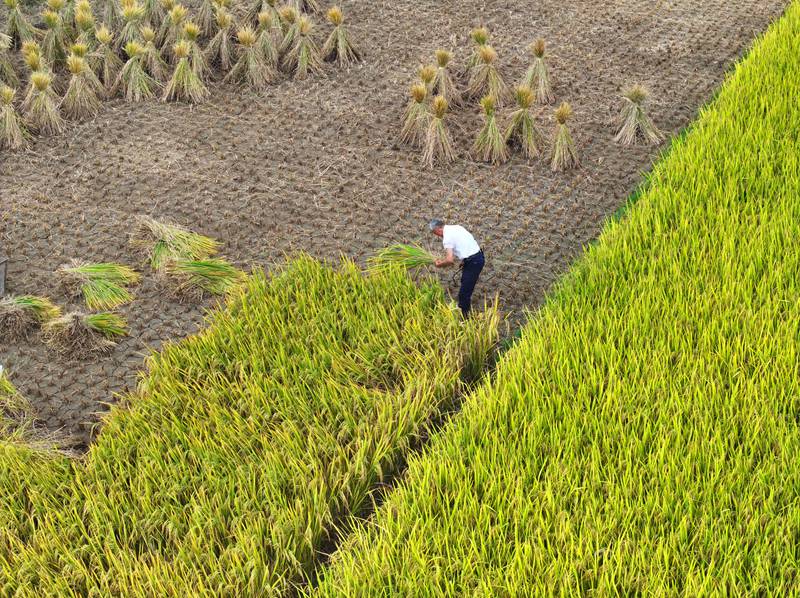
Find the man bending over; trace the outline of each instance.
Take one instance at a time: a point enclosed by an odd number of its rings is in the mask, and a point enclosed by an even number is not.
[[[436,260],[435,267],[448,267],[454,265],[457,259],[462,262],[462,272],[460,288],[458,295],[458,305],[465,317],[469,314],[471,307],[471,300],[474,289],[485,262],[483,252],[473,236],[463,227],[459,225],[448,225],[439,219],[429,221],[429,227],[433,234],[442,239],[443,247],[446,253],[445,258]]]

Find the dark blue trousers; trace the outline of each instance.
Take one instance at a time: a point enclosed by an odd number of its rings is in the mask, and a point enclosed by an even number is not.
[[[471,301],[472,295],[480,274],[485,264],[485,260],[483,250],[463,260],[462,265],[462,272],[460,288],[458,295],[458,305],[465,317],[468,315],[471,309]]]

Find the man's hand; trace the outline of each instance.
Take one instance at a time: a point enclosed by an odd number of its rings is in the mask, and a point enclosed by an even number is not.
[[[440,268],[450,264],[446,261],[448,260],[440,259],[434,262],[435,267]]]
[[[440,268],[449,266],[455,263],[454,253],[452,249],[447,249],[446,254],[446,258],[437,260],[434,263],[435,267]]]

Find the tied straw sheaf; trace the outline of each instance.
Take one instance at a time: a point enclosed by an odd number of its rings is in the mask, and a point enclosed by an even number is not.
[[[399,266],[365,274],[349,261],[334,269],[302,255],[268,277],[259,272],[248,278],[245,289],[232,295],[225,309],[211,313],[208,329],[147,358],[148,369],[134,395],[112,410],[102,431],[84,459],[75,461],[10,442],[0,442],[0,594],[28,597],[49,595],[226,596],[285,595],[307,580],[331,543],[352,526],[352,517],[371,509],[373,493],[401,468],[410,449],[450,410],[467,383],[482,372],[497,338],[497,311],[493,306],[465,323],[436,283],[416,285]]]

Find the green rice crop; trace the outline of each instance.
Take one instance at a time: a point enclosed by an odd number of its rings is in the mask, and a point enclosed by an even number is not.
[[[169,262],[166,267],[166,271],[175,281],[176,291],[182,295],[202,295],[206,294],[215,295],[224,295],[240,287],[246,275],[223,259],[211,258],[204,260],[191,260],[179,259]]]
[[[131,242],[134,246],[147,250],[152,268],[157,271],[162,271],[170,261],[174,259],[201,260],[206,259],[216,254],[219,248],[219,243],[213,239],[190,231],[178,225],[164,223],[149,217],[139,217],[137,229],[132,236]]]
[[[621,222],[611,222],[525,328],[521,338],[499,363],[494,379],[468,398],[460,415],[431,442],[425,454],[411,460],[406,476],[375,516],[344,543],[312,596],[797,596],[800,571],[800,383],[798,323],[800,319],[800,203],[800,3],[794,2],[728,79],[716,101],[703,110],[696,125],[655,168],[648,188]]]
[[[435,258],[430,252],[423,248],[416,245],[396,244],[381,250],[369,259],[369,270],[377,270],[399,266],[408,269],[424,266],[431,266],[435,263]]]
[[[140,275],[128,266],[112,263],[92,263],[74,262],[66,266],[59,268],[58,272],[64,279],[65,283],[73,294],[82,295],[88,308],[94,310],[104,310],[111,309],[132,301],[133,295],[124,287],[140,282]]]
[[[437,283],[415,285],[400,267],[365,275],[350,261],[335,269],[301,256],[269,277],[259,272],[249,278],[244,292],[233,295],[225,310],[212,313],[207,330],[151,356],[137,392],[112,411],[101,434],[83,460],[45,459],[27,448],[0,444],[0,596],[267,596],[285,594],[309,575],[331,540],[347,529],[350,515],[370,508],[374,491],[400,468],[409,449],[456,400],[467,378],[479,374],[496,339],[497,312],[494,308],[464,323]]]

